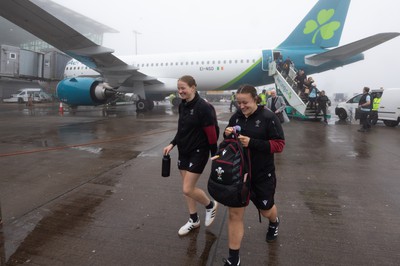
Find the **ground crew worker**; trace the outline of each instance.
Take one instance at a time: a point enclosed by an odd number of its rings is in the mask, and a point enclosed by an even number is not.
[[[262,93],[259,94],[260,100],[261,100],[259,104],[260,106],[265,107],[267,104],[267,93],[265,89],[264,90],[263,88]]]
[[[236,99],[236,95],[235,92],[232,92],[230,106],[230,112],[232,112],[232,108],[233,106],[237,109]]]
[[[373,99],[372,105],[372,109],[370,115],[370,122],[373,126],[374,125],[377,123],[378,117],[378,110],[380,103],[382,94],[381,93],[377,93],[375,97]]]

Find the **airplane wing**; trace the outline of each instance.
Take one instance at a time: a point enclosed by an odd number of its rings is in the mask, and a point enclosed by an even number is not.
[[[334,49],[329,50],[329,51],[308,57],[305,60],[306,63],[313,66],[318,66],[331,61],[335,61],[344,59],[352,57],[378,45],[394,38],[400,35],[400,33],[394,32],[388,33],[381,33],[368,37]]]
[[[99,45],[90,40],[51,14],[41,7],[50,4],[46,1],[34,0],[0,0],[0,15],[63,52],[102,74],[103,76],[110,85],[115,87],[123,84],[129,78],[130,81],[145,81],[152,84],[161,82],[138,71],[138,69],[132,66],[127,64],[112,54],[114,50]]]

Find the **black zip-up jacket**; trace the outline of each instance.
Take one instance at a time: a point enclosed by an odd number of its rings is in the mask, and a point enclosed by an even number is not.
[[[259,107],[256,111],[247,118],[243,114],[239,109],[229,120],[228,128],[238,125],[242,128],[239,133],[244,136],[250,137],[250,141],[247,150],[249,151],[251,163],[251,175],[253,180],[257,180],[259,178],[265,178],[266,175],[275,171],[274,158],[274,153],[281,152],[285,146],[284,133],[278,118],[272,111]]]
[[[189,154],[197,150],[210,150],[213,155],[217,149],[217,143],[215,123],[216,118],[214,116],[212,107],[205,100],[201,98],[197,92],[193,100],[189,102],[183,100],[179,106],[179,112],[178,129],[176,135],[171,144],[177,145],[180,154]]]
[[[359,102],[359,106],[361,106],[361,105],[366,103],[368,101],[366,100],[367,96],[370,96],[370,99],[372,98],[369,93],[364,93],[360,99]],[[372,101],[370,100],[370,105],[360,107],[362,108],[365,109],[371,109],[371,105],[372,107],[371,103]]]

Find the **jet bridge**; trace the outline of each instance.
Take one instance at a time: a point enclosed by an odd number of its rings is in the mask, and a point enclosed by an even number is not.
[[[51,51],[46,53],[38,52],[22,49],[18,47],[7,45],[0,45],[0,77],[4,77],[30,80],[53,81],[58,81],[63,79],[64,72],[66,64],[70,59],[70,57],[57,51]]]

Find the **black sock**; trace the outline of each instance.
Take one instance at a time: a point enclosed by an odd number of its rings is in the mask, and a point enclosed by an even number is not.
[[[213,201],[209,201],[211,202],[206,206],[206,209],[210,209],[214,207],[214,205]]]
[[[197,222],[198,220],[198,216],[197,212],[193,214],[190,214],[190,218],[191,218],[193,222]]]
[[[239,249],[235,250],[231,249],[229,249],[229,256],[228,260],[234,265],[236,265],[238,263],[239,259]]]

